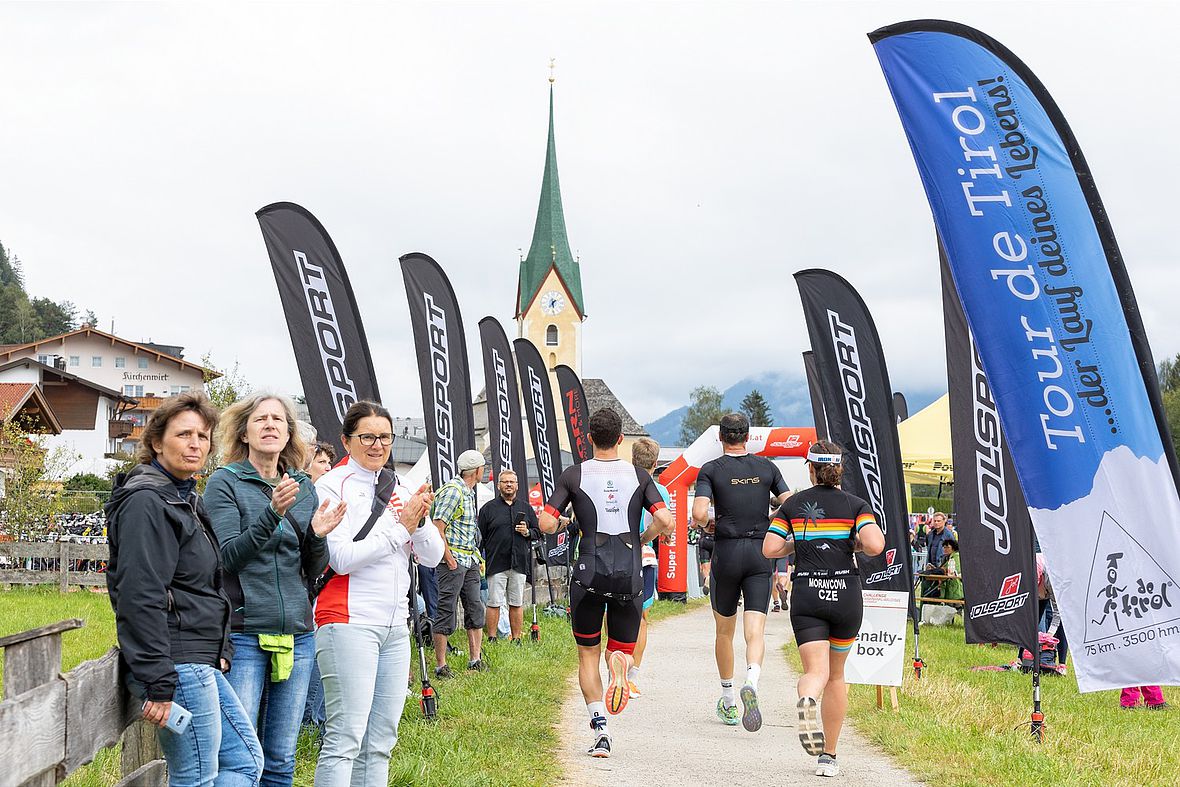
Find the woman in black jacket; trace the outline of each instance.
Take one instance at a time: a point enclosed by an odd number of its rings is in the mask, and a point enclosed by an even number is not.
[[[137,457],[142,462],[118,482],[106,509],[110,550],[107,580],[128,687],[143,703],[143,718],[161,727],[159,738],[173,787],[228,785],[251,787],[259,782],[263,761],[261,746],[245,711],[223,673],[229,670],[232,650],[229,640],[230,603],[223,590],[220,551],[207,513],[195,490],[194,476],[203,468],[210,452],[218,414],[204,394],[188,393],[165,400],[146,422]],[[191,721],[180,735],[164,728],[176,705],[191,713]]]

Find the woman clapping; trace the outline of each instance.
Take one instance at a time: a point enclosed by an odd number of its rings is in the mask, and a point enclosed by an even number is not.
[[[225,464],[211,475],[204,496],[220,545],[228,592],[234,606],[231,639],[237,654],[228,679],[259,732],[266,761],[261,784],[270,787],[290,787],[295,769],[295,749],[314,659],[312,608],[306,588],[327,567],[328,553],[324,537],[340,523],[346,507],[319,501],[310,477],[302,471],[307,448],[295,426],[293,408],[286,398],[268,394],[253,394],[231,405],[222,415],[219,436]],[[259,718],[260,707],[264,707],[265,718]]]
[[[433,497],[427,484],[414,493],[396,486],[395,474],[385,468],[394,439],[391,414],[378,403],[361,401],[349,407],[343,422],[342,442],[349,459],[323,476],[315,483],[321,499],[347,504],[348,512],[343,523],[327,537],[332,575],[315,601],[316,653],[324,688],[327,715],[325,733],[315,778],[316,787],[384,787],[388,782],[388,767],[408,689],[410,650],[408,593],[411,547],[419,563],[433,568],[443,557],[444,545],[437,527],[419,527]]]

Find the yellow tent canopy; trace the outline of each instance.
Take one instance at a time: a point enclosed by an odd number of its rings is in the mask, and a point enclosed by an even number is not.
[[[901,423],[897,426],[905,481],[908,484],[938,484],[954,482],[949,417],[949,396],[945,394],[930,405]]]

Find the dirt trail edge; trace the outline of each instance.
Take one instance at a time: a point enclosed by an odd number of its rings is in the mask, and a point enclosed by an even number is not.
[[[765,724],[758,733],[749,733],[740,726],[728,728],[717,719],[714,708],[720,692],[713,653],[714,633],[712,612],[706,607],[662,621],[652,627],[638,685],[644,693],[608,722],[615,745],[610,759],[593,759],[585,753],[592,741],[584,703],[574,677],[562,710],[560,755],[564,774],[563,784],[619,787],[625,785],[686,787],[698,784],[743,785],[831,784],[836,785],[921,785],[846,724],[839,742],[840,775],[832,779],[814,776],[816,761],[802,750],[795,728],[796,675],[781,654],[781,647],[792,640],[787,612],[769,614],[765,657],[758,692]],[[735,639],[737,686],[745,676],[744,644],[740,622]],[[882,712],[880,722],[890,724],[896,717]]]

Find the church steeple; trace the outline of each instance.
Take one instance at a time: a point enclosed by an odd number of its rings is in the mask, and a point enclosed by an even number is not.
[[[516,317],[521,318],[536,298],[551,270],[555,271],[568,292],[578,316],[584,320],[585,315],[579,265],[570,251],[562,204],[555,146],[552,75],[551,77],[548,139],[542,187],[532,242],[527,256],[520,264]]]

